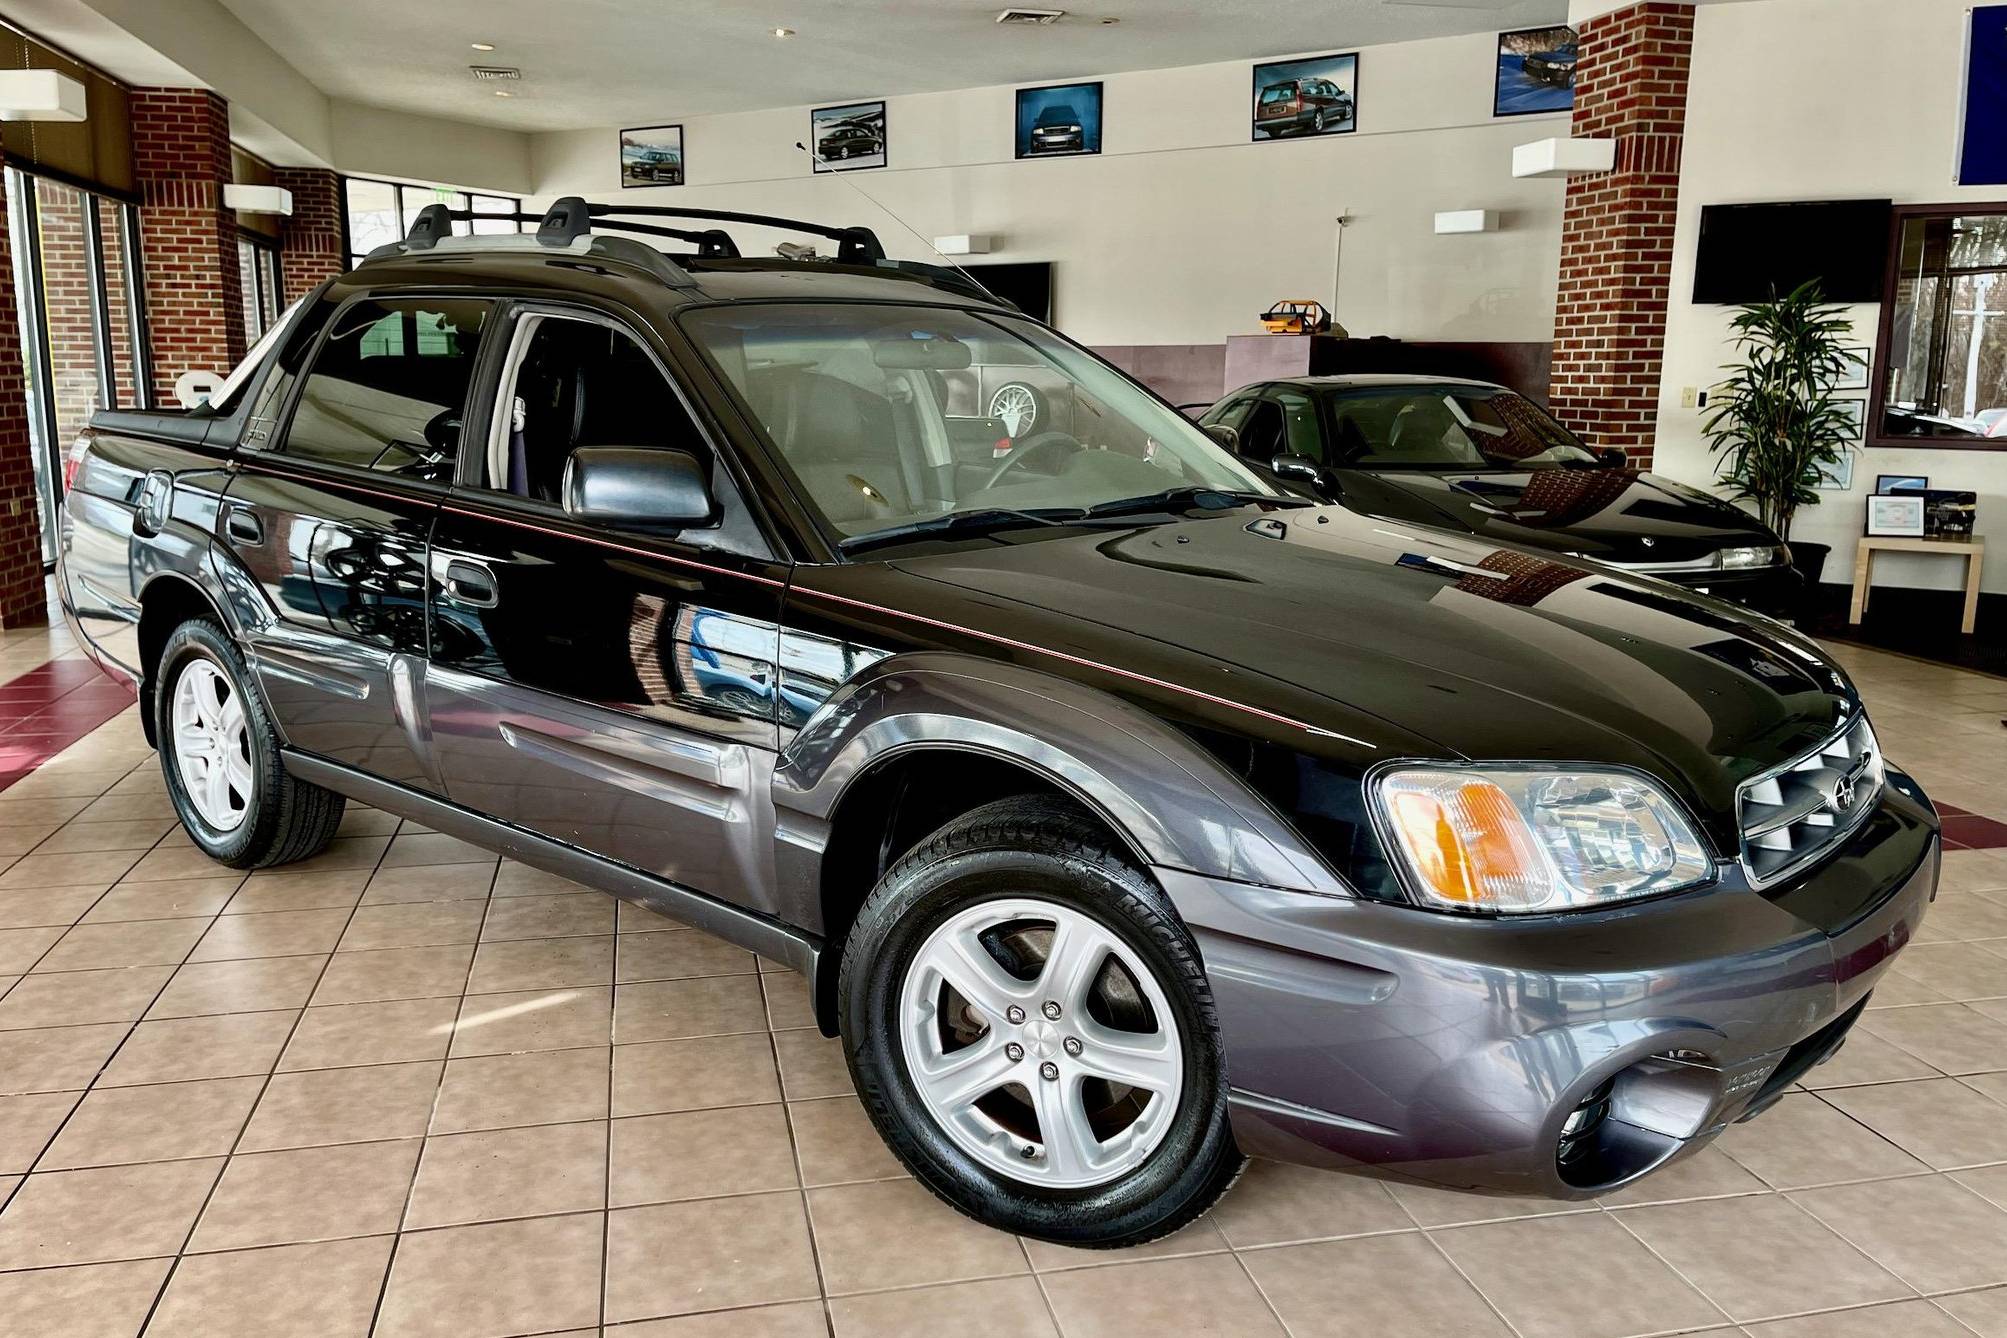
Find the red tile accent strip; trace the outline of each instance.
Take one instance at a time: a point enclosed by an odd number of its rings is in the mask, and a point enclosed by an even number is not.
[[[130,706],[137,695],[84,659],[53,660],[0,685],[0,792],[5,790]]]

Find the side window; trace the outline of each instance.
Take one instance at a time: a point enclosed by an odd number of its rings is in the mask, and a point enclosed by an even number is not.
[[[1314,400],[1302,392],[1284,389],[1273,393],[1280,408],[1284,424],[1284,450],[1322,463],[1326,456]]]
[[[464,409],[482,331],[493,313],[491,302],[459,299],[378,299],[353,303],[338,315],[306,377],[284,444],[286,454],[436,481],[450,480],[462,438]]]
[[[1241,453],[1247,457],[1265,463],[1284,451],[1284,426],[1282,410],[1276,402],[1266,398],[1255,401],[1252,411],[1241,428],[1242,448]]]
[[[247,416],[244,439],[245,445],[262,448],[272,445],[286,401],[320,330],[332,313],[333,303],[322,302],[299,316],[285,342],[274,355],[272,369],[258,389]]]
[[[1255,401],[1252,396],[1243,396],[1226,401],[1217,410],[1202,416],[1201,421],[1208,424],[1218,424],[1233,428],[1237,432],[1242,431],[1246,419]]]
[[[481,486],[551,503],[560,502],[565,467],[573,451],[582,446],[683,449],[709,465],[709,448],[676,391],[641,344],[629,333],[592,321],[532,313],[521,330],[514,379],[499,398],[495,430],[489,438]]]

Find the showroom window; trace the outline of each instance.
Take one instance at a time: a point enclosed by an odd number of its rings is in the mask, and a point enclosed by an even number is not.
[[[353,177],[344,179],[348,266],[354,269],[373,248],[401,240],[424,206],[442,202],[451,210],[496,216],[455,223],[455,232],[479,235],[517,233],[524,229],[513,217],[522,208],[520,199]]]
[[[1930,445],[2007,450],[2007,209],[1952,206],[1899,208],[1882,320],[1873,443],[1879,445]]]
[[[53,562],[62,488],[62,461],[69,445],[99,408],[150,407],[150,374],[146,364],[136,247],[136,213],[132,204],[10,166],[5,174],[18,315],[23,337],[23,359],[45,563]]]
[[[237,243],[241,290],[241,301],[247,345],[255,343],[278,318],[283,308],[279,249],[268,241],[247,234],[239,236]]]

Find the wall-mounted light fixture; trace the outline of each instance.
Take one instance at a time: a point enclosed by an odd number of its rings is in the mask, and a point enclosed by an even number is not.
[[[1446,235],[1489,232],[1497,230],[1499,223],[1499,214],[1492,210],[1458,210],[1437,212],[1434,217],[1434,232],[1439,235]]]
[[[82,122],[87,116],[87,89],[81,81],[54,70],[26,69],[0,71],[0,121]]]
[[[1563,178],[1611,171],[1615,167],[1616,145],[1615,139],[1559,137],[1517,146],[1513,150],[1513,177],[1518,178]]]
[[[987,234],[961,234],[935,237],[931,240],[936,253],[949,256],[987,254],[992,250],[993,238]]]
[[[224,205],[238,212],[276,214],[289,217],[294,209],[290,191],[280,187],[250,184],[231,183],[224,186]]]

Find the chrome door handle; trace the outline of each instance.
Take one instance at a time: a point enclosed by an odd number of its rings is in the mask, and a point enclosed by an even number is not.
[[[261,522],[256,515],[237,506],[226,504],[228,508],[225,523],[226,532],[233,540],[249,545],[261,544],[264,539],[264,530]]]
[[[442,583],[447,599],[464,606],[474,608],[493,608],[499,604],[499,593],[493,573],[483,564],[469,559],[453,558],[445,562]]]

